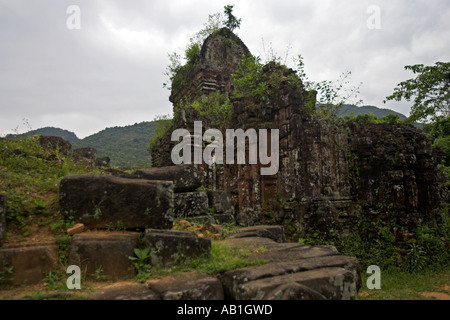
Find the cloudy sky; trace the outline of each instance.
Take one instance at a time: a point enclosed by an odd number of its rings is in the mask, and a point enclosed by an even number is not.
[[[153,120],[157,115],[172,114],[172,106],[168,99],[170,92],[161,85],[168,80],[163,73],[169,62],[167,54],[175,51],[182,52],[192,35],[203,27],[210,13],[222,12],[225,4],[234,4],[234,14],[243,21],[237,33],[253,54],[265,59],[270,57],[270,48],[289,65],[299,53],[304,57],[307,76],[314,81],[330,80],[337,81],[342,73],[352,71],[350,87],[363,83],[358,98],[363,100],[364,104],[393,109],[404,114],[409,115],[410,104],[406,102],[383,104],[384,97],[391,94],[397,83],[412,77],[411,72],[403,70],[405,65],[420,64],[431,65],[438,61],[450,61],[450,1],[446,0],[304,0],[236,0],[232,1],[190,0],[129,0],[0,0],[0,135],[48,126],[58,127],[72,131],[82,138],[108,127],[132,125],[137,122]],[[79,26],[76,11],[71,10],[71,4],[79,8]]]

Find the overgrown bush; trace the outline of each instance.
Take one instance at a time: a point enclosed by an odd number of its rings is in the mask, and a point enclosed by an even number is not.
[[[224,94],[218,91],[216,91],[193,101],[189,106],[195,109],[200,116],[203,122],[208,126],[212,128],[223,129],[228,128],[231,124],[232,109],[232,105],[228,97]]]

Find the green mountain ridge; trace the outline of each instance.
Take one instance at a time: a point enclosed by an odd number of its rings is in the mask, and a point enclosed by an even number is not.
[[[150,165],[151,161],[150,153],[148,152],[148,148],[150,140],[154,135],[157,124],[153,122],[142,122],[132,125],[121,127],[111,127],[89,136],[83,139],[79,139],[74,132],[54,127],[46,127],[30,131],[20,135],[8,135],[5,137],[11,139],[36,135],[55,136],[61,137],[71,143],[73,148],[91,147],[97,149],[97,157],[109,157],[111,160],[111,166],[125,167],[130,166],[141,166]]]
[[[97,148],[97,157],[109,157],[111,160],[111,165],[121,167],[151,165],[151,157],[148,149],[150,140],[154,136],[158,123],[153,121],[151,122],[143,122],[132,125],[121,127],[111,127],[89,136],[82,139],[78,138],[75,133],[63,129],[51,127],[46,127],[30,131],[20,136],[44,135],[53,136],[58,136],[70,142],[74,148],[88,147]],[[354,115],[372,113],[380,118],[388,114],[395,114],[399,115],[401,120],[405,120],[407,116],[389,109],[383,109],[373,106],[363,106],[359,107],[350,105],[343,105],[338,115],[342,117],[350,114]],[[18,136],[9,134],[9,138]]]
[[[16,135],[14,134],[10,134],[6,135],[6,138],[14,138],[26,136],[42,135],[45,136],[58,136],[71,143],[71,144],[79,142],[80,140],[76,135],[75,133],[70,131],[58,128],[52,127],[46,127],[38,129],[29,131],[23,134]]]
[[[107,128],[97,133],[73,143],[73,147],[77,148],[84,147],[88,147],[97,148],[97,157],[110,157],[112,166],[137,166],[148,165],[152,162],[148,149],[149,143],[155,132],[157,124],[153,122],[142,122],[123,127],[115,127]]]
[[[356,116],[361,114],[365,114],[372,113],[379,118],[383,117],[389,114],[399,115],[401,121],[405,120],[407,117],[404,115],[390,109],[380,108],[373,106],[368,105],[359,107],[357,106],[344,104],[341,108],[338,113],[338,116],[343,117],[350,115]]]

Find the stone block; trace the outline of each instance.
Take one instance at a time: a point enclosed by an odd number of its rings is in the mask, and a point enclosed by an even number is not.
[[[87,232],[80,234],[75,234],[72,238],[69,256],[69,264],[79,266],[81,270],[86,270],[88,276],[93,275],[96,271],[101,269],[101,275],[105,275],[109,277],[116,277],[120,278],[127,277],[133,277],[135,273],[133,261],[128,258],[134,255],[134,250],[138,244],[139,233],[135,232]]]
[[[208,197],[209,205],[210,208],[214,208],[214,212],[217,214],[229,214],[234,215],[234,208],[231,200],[227,193],[224,191],[208,191],[207,193]]]
[[[0,247],[2,246],[4,237],[5,237],[6,231],[6,195],[2,194],[0,194]]]
[[[232,223],[234,224],[236,222],[233,214],[228,214],[222,213],[224,214],[219,214],[215,213],[213,217],[214,217],[215,223],[223,224],[228,223]]]
[[[104,157],[100,158],[97,158],[95,161],[95,165],[98,167],[109,167],[110,165],[110,161],[112,160],[108,157]]]
[[[228,214],[217,214],[211,215],[207,215],[187,217],[186,216],[186,220],[190,221],[194,221],[199,223],[202,224],[213,224],[217,223],[221,224],[228,223],[235,223],[235,220],[234,215]]]
[[[90,299],[97,300],[160,300],[159,295],[151,290],[144,284],[133,282],[122,282],[110,285],[97,291],[87,297]]]
[[[275,225],[271,226],[267,225],[258,225],[260,226],[255,226],[240,228],[238,233],[230,235],[231,238],[257,237],[263,237],[271,239],[277,242],[281,243],[285,242],[285,237],[284,230],[283,226]]]
[[[52,242],[45,242],[47,243],[29,244],[21,244],[4,246],[0,250],[0,269],[7,267],[13,266],[13,272],[8,282],[11,284],[35,284],[40,282],[45,276],[44,272],[48,272],[55,268],[58,264],[58,248],[56,244]]]
[[[151,257],[151,261],[152,265],[166,266],[180,262],[201,257],[209,257],[211,253],[211,240],[209,239],[198,237],[195,233],[183,231],[147,229],[145,232],[145,244],[155,252]]]
[[[223,300],[224,298],[223,288],[219,280],[215,277],[207,274],[191,273],[185,273],[183,274],[171,277],[166,277],[159,279],[151,280],[146,283],[149,289],[154,292],[157,292],[162,300]]]
[[[39,136],[39,142],[41,146],[50,150],[54,151],[58,151],[59,154],[63,155],[67,155],[71,152],[72,148],[72,147],[71,143],[67,141],[60,137],[54,136],[41,136],[43,135]]]
[[[77,224],[76,224],[72,227],[68,229],[67,230],[67,234],[71,236],[76,234],[81,233],[83,232],[85,227],[84,224],[79,223]]]
[[[116,226],[118,222],[127,229],[141,229],[150,228],[171,229],[173,221],[173,183],[169,181],[153,181],[137,179],[131,179],[99,175],[71,175],[63,178],[60,184],[59,195],[59,200],[61,211],[66,217],[73,216],[74,220],[90,228],[106,228],[111,225]]]
[[[242,268],[225,272],[221,277],[226,299],[242,300],[263,299],[303,300],[308,299],[356,299],[357,293],[361,285],[361,281],[357,258],[341,256],[334,246],[312,246],[293,243],[279,243],[269,238],[257,237],[244,237],[240,238],[226,238],[222,244],[254,251],[247,259],[260,259],[268,262],[263,265]]]
[[[258,266],[252,267],[247,267],[235,270],[225,272],[221,278],[222,283],[227,297],[232,299],[239,298],[241,294],[242,285],[248,282],[260,279],[266,279],[283,275],[296,273],[323,268],[340,267],[352,272],[355,282],[356,288],[360,288],[359,274],[357,266],[357,262],[356,258],[339,255],[333,255],[331,256],[322,256],[306,258],[291,261],[273,262]],[[297,285],[292,288],[287,286],[282,292],[292,291],[293,293],[298,292],[295,296],[299,297],[300,291],[305,295],[303,299],[311,298],[315,299],[321,296],[314,297],[311,290],[316,291],[314,287],[307,290],[303,287],[298,287]]]
[[[95,148],[91,148],[87,147],[88,148],[77,148],[73,150],[73,156],[75,160],[82,161],[95,161],[95,160],[97,156],[97,151]]]
[[[200,216],[209,214],[208,197],[206,192],[186,192],[182,193],[174,193],[174,215],[177,217],[183,217],[183,218]]]
[[[356,283],[352,272],[343,268],[335,267],[317,269],[295,273],[290,273],[282,275],[250,281],[243,283],[237,288],[235,288],[233,298],[237,300],[249,300],[254,299],[258,300],[273,299],[280,299],[282,296],[286,299],[316,299],[339,300],[352,300],[356,299],[357,293]]]
[[[169,166],[156,168],[145,168],[137,170],[134,174],[137,178],[151,180],[160,180],[173,181],[174,185],[174,192],[184,192],[195,191],[198,187],[202,186],[204,182],[204,178],[202,174],[198,171],[197,167],[193,165],[177,165],[175,166]]]

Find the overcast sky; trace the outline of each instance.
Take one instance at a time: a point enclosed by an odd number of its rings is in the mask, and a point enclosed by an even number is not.
[[[161,85],[167,81],[164,71],[169,62],[167,54],[175,51],[182,52],[192,35],[203,27],[210,13],[222,12],[225,4],[234,4],[234,14],[242,19],[241,28],[236,32],[253,54],[265,59],[269,56],[270,47],[289,64],[300,53],[304,58],[307,76],[314,81],[330,80],[337,81],[342,73],[352,71],[350,87],[363,83],[358,97],[366,104],[391,109],[409,115],[410,104],[406,102],[382,104],[385,97],[391,94],[397,84],[413,76],[411,72],[403,70],[405,65],[420,64],[431,65],[438,61],[450,61],[450,1],[446,0],[321,0],[311,1],[293,0],[259,1],[251,0],[220,1],[140,0],[0,0],[0,135],[11,133],[16,129],[21,132],[48,126],[74,131],[80,139],[109,127],[130,125],[144,121],[152,121],[156,115],[172,114],[172,106],[168,99],[170,92]],[[72,29],[67,26],[76,26],[76,13],[66,9],[75,4],[80,10],[80,29]]]

